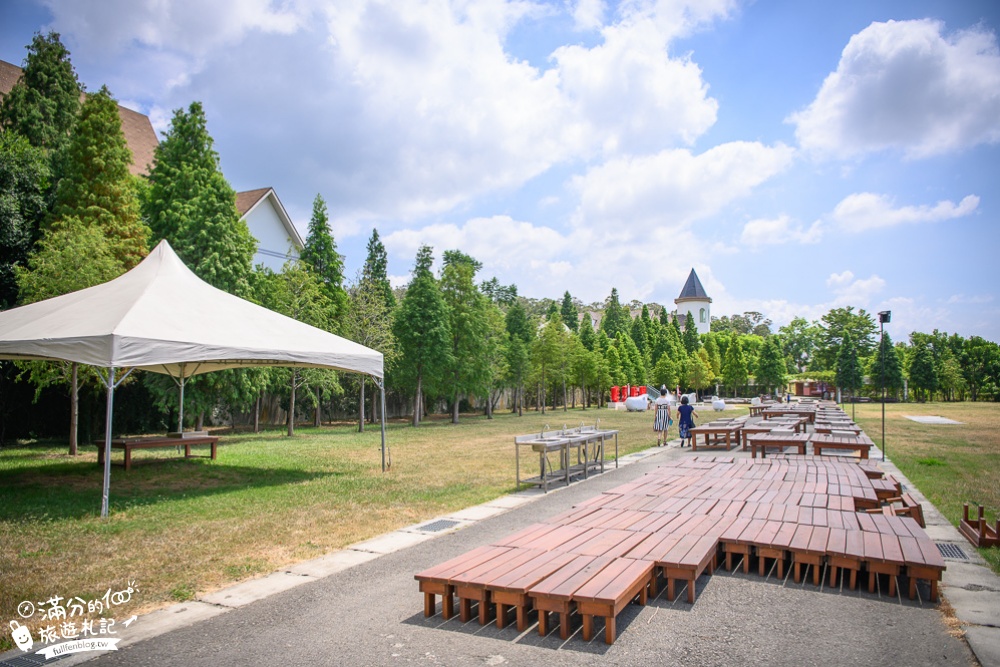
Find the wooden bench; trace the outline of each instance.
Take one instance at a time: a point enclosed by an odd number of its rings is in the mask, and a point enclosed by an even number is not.
[[[752,436],[750,440],[752,458],[756,458],[758,450],[761,452],[761,457],[764,458],[766,448],[770,447],[783,449],[787,447],[794,447],[799,455],[806,455],[806,445],[809,441],[811,435],[802,433],[777,433],[773,431],[769,433]]]
[[[445,620],[450,619],[453,614],[453,601],[454,587],[451,581],[452,577],[505,554],[510,551],[511,547],[483,546],[451,559],[438,565],[418,573],[414,577],[419,583],[419,589],[424,595],[424,613],[427,618],[434,615],[436,608],[435,596],[440,595],[442,599],[442,615]]]
[[[638,598],[639,605],[646,605],[648,594],[648,588],[653,575],[654,563],[650,561],[634,560],[626,558],[619,558],[614,560],[574,592],[572,597],[583,620],[583,639],[588,642],[593,636],[593,617],[598,616],[605,618],[605,642],[609,645],[614,643],[616,636],[616,617],[621,610],[634,599]]]
[[[169,437],[152,437],[113,439],[111,443],[111,450],[119,449],[124,451],[124,467],[126,471],[131,470],[133,450],[174,447],[184,447],[186,458],[192,458],[191,445],[210,445],[210,458],[215,461],[217,457],[217,444],[220,437],[204,435],[203,436]],[[96,442],[98,457],[98,465],[104,465],[105,441]]]
[[[818,433],[812,436],[813,453],[818,456],[823,454],[823,450],[840,450],[857,452],[862,459],[868,459],[870,449],[874,443],[866,436],[860,435],[856,437],[821,434]]]
[[[540,582],[530,587],[527,592],[534,607],[538,612],[539,635],[544,636],[548,633],[548,613],[553,612],[559,614],[561,639],[565,640],[569,638],[570,616],[576,604],[573,598],[574,593],[613,561],[610,557],[577,556]]]
[[[984,515],[984,509],[983,505],[978,505],[978,518],[970,521],[969,514],[969,503],[963,503],[963,518],[959,527],[962,534],[974,545],[978,547],[1000,546],[1000,519],[996,522],[995,526],[990,526],[986,521]]]

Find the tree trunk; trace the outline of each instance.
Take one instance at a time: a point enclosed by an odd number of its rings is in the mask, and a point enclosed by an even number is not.
[[[74,362],[71,366],[71,392],[70,401],[71,405],[69,441],[69,455],[76,456],[78,452],[78,432],[79,410],[78,371],[78,364]]]
[[[316,404],[314,416],[314,426],[318,429],[321,425],[321,401],[322,389],[318,386],[315,391],[316,391]]]
[[[515,400],[517,411],[519,417],[523,416],[524,387],[520,382],[515,391]]]
[[[563,381],[563,402],[564,412],[568,411],[568,405],[567,384],[564,378]],[[574,401],[575,403],[575,396]]]
[[[258,434],[260,431],[260,416],[261,398],[260,394],[258,394],[255,401],[254,411],[253,432]]]
[[[488,420],[493,420],[493,399],[492,394],[488,391],[487,396],[486,415]]]
[[[418,376],[417,381],[417,386],[414,399],[414,407],[412,423],[414,427],[418,426],[420,422],[420,416],[422,401],[422,377]]]
[[[456,391],[453,402],[452,413],[452,424],[459,424],[459,396]]]
[[[196,423],[196,430],[200,431],[203,430],[204,424],[204,411],[199,412]]]
[[[366,379],[364,375],[361,378],[359,405],[359,413],[358,432],[360,433],[364,432],[365,416],[365,391]]]
[[[541,414],[544,415],[545,413],[545,405],[544,398],[542,395],[542,389],[543,383],[539,382],[536,386],[536,410],[540,410]]]
[[[291,376],[290,389],[290,396],[287,423],[287,433],[288,437],[292,437],[294,434],[295,405],[296,391],[296,371],[293,369]]]

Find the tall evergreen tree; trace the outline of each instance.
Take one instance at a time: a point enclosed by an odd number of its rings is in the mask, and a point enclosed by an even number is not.
[[[167,239],[176,252],[199,277],[218,288],[238,296],[250,296],[248,278],[257,244],[236,208],[234,191],[219,169],[219,156],[214,150],[203,108],[199,102],[193,102],[186,112],[181,109],[175,110],[170,127],[163,141],[156,148],[153,168],[149,176],[150,186],[145,200],[144,213],[153,231],[154,240]]]
[[[931,398],[938,387],[938,379],[934,364],[933,353],[928,345],[921,343],[911,349],[908,372],[910,388],[914,390],[919,400],[924,401]]]
[[[40,224],[47,210],[46,193],[49,187],[49,169],[45,154],[42,149],[31,146],[27,139],[12,131],[0,131],[0,310],[5,310],[16,305],[18,297],[18,286],[15,272],[17,267],[25,267],[30,251],[40,235]]]
[[[599,327],[606,333],[609,339],[615,339],[620,332],[629,333],[628,324],[623,314],[623,309],[620,303],[618,292],[616,288],[612,288],[611,294],[605,303],[605,310]]]
[[[362,271],[363,278],[372,282],[378,286],[387,309],[390,313],[396,308],[396,300],[388,276],[387,252],[379,236],[377,229],[373,229],[372,234],[367,245],[367,256]]]
[[[836,384],[842,391],[847,390],[853,398],[857,390],[862,384],[863,379],[861,366],[858,356],[858,351],[850,331],[845,331],[842,336],[836,363]]]
[[[378,281],[370,276],[363,273],[349,291],[348,307],[342,330],[346,338],[383,353],[383,368],[386,373],[393,365],[397,354],[395,338],[392,331],[392,313],[385,302],[385,296]],[[363,432],[365,420],[365,396],[366,376],[362,375],[359,378],[359,432]],[[375,415],[374,409],[372,415],[373,419]]]
[[[573,332],[577,332],[579,328],[578,310],[572,299],[570,294],[567,290],[564,294],[561,306],[561,317],[566,326]]]
[[[51,150],[56,150],[66,143],[80,107],[81,87],[69,58],[70,53],[61,42],[59,33],[51,32],[46,36],[36,33],[27,49],[23,76],[0,102],[0,125],[26,137],[33,146]]]
[[[330,228],[326,203],[320,194],[316,194],[313,204],[313,210],[309,225],[307,237],[300,257],[310,268],[318,278],[332,309],[332,316],[335,322],[339,322],[347,307],[347,295],[343,285],[344,281],[343,270],[343,258],[337,251],[337,247]]]
[[[769,390],[784,388],[786,380],[786,367],[784,357],[776,336],[769,336],[765,341],[762,351],[759,357],[755,373],[756,384]]]
[[[721,367],[721,376],[724,384],[732,389],[734,398],[739,388],[746,385],[749,373],[747,363],[740,341],[740,336],[733,336],[727,350],[726,355]]]
[[[889,334],[885,332],[883,342],[876,348],[876,352],[869,367],[869,377],[881,396],[883,384],[882,379],[884,374],[884,384],[887,395],[894,397],[903,386],[903,370],[901,361]]]
[[[451,350],[447,384],[451,395],[452,405],[452,423],[459,423],[459,402],[462,395],[469,397],[486,393],[490,383],[490,367],[486,347],[488,330],[487,307],[490,303],[480,292],[475,283],[475,273],[478,263],[462,253],[446,252],[440,283],[441,293],[448,307],[449,325],[451,336]]]
[[[418,252],[412,279],[396,313],[393,330],[400,354],[398,365],[397,378],[403,387],[413,392],[414,400],[413,426],[419,425],[422,415],[425,392],[432,393],[440,386],[450,361],[451,352],[451,335],[448,308],[441,293],[439,286],[431,271],[433,262],[432,249],[428,246],[422,246]]]
[[[141,220],[136,184],[129,171],[131,156],[122,131],[117,105],[106,88],[102,88],[97,94],[88,94],[66,149],[63,175],[56,189],[51,225],[56,228],[70,218],[75,218],[83,224],[97,226],[105,234],[112,254],[125,270],[129,270],[141,261],[148,252],[149,230]]]
[[[580,328],[579,332],[580,340],[584,347],[589,351],[593,351],[595,347],[596,339],[591,317],[589,313],[585,313],[583,318],[580,324]]]
[[[685,318],[685,322],[683,334],[683,342],[685,349],[689,356],[695,354],[701,346],[701,343],[697,328],[697,324],[694,315],[688,312]]]

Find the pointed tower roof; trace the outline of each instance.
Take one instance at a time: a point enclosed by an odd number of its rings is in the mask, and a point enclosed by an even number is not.
[[[707,294],[693,267],[682,290],[675,302],[690,300],[705,300],[711,303],[711,299]]]

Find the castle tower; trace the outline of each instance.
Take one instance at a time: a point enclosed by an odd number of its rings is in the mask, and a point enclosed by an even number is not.
[[[710,309],[711,299],[706,293],[693,267],[679,296],[675,301],[679,320],[689,315],[693,317],[697,325],[698,334],[709,333],[711,320]]]

